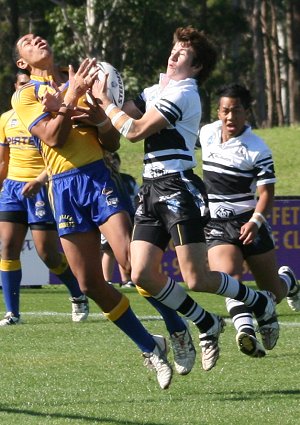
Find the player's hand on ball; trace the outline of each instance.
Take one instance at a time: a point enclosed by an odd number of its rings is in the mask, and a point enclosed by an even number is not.
[[[100,102],[97,102],[104,107],[111,103],[111,101],[107,94],[107,86],[108,74],[105,74],[103,79],[101,80],[95,80],[95,81],[92,87],[92,94],[95,100]]]

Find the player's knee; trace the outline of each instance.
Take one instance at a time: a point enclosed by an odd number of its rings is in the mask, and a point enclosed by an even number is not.
[[[123,274],[130,277],[131,275],[131,266],[129,261],[128,261],[124,264],[122,264],[122,270]]]
[[[189,289],[196,292],[201,292],[201,281],[200,283],[199,279],[191,278],[187,279],[186,279],[185,283],[186,283]]]
[[[2,258],[9,259],[15,258],[20,256],[20,248],[17,248],[17,246],[14,242],[13,240],[3,238],[1,241],[1,252]]]
[[[131,278],[132,282],[136,285],[139,285],[143,287],[143,285],[148,283],[150,281],[151,283],[151,278],[148,273],[147,270],[134,270],[134,268],[131,272]]]
[[[201,274],[193,274],[187,277],[186,276],[185,282],[190,290],[194,291],[195,292],[211,292],[209,288],[210,288],[210,282],[209,275],[205,273]]]
[[[47,251],[42,250],[38,252],[39,256],[44,263],[49,269],[53,269],[59,266],[61,262],[61,259],[60,255],[49,251]]]

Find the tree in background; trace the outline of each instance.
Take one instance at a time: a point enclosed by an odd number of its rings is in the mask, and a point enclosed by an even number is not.
[[[93,57],[110,62],[120,70],[123,75],[127,97],[132,97],[143,87],[153,84],[158,79],[158,73],[165,70],[167,57],[166,53],[175,27],[191,25],[204,30],[214,39],[219,51],[219,63],[214,73],[201,89],[201,94],[203,105],[203,122],[208,122],[216,118],[216,107],[213,96],[214,91],[220,84],[236,81],[248,85],[255,98],[253,124],[262,127],[300,123],[300,34],[298,30],[300,22],[300,2],[295,0],[110,0],[21,0],[0,0],[1,13],[0,54],[1,63],[0,76],[0,111],[6,110],[10,105],[10,98],[13,88],[14,75],[16,70],[11,58],[11,51],[16,39],[25,32],[34,32],[46,37],[54,49],[56,57],[61,65],[76,64],[85,56]]]
[[[300,34],[299,30],[300,26],[300,1],[287,0],[286,15],[287,44],[288,72],[287,70],[288,91],[289,95],[288,97],[289,101],[288,105],[289,109],[289,123],[294,124],[300,124]]]

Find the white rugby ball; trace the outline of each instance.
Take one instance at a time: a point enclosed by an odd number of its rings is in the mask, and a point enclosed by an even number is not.
[[[110,99],[114,104],[120,108],[122,108],[124,102],[125,94],[124,86],[123,81],[121,75],[117,69],[107,62],[98,62],[97,65],[100,68],[98,74],[98,79],[102,81],[106,73],[108,74],[107,85],[107,94]]]

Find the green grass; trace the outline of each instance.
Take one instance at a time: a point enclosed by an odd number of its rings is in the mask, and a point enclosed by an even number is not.
[[[277,346],[263,359],[252,359],[238,352],[234,339],[235,333],[232,325],[228,322],[225,333],[221,337],[221,356],[215,368],[209,372],[204,372],[200,365],[199,346],[197,362],[192,372],[186,377],[174,376],[171,387],[166,391],[160,390],[154,374],[144,368],[138,351],[133,343],[113,325],[102,318],[95,304],[91,301],[91,313],[86,323],[72,323],[70,315],[70,303],[64,286],[46,286],[41,289],[21,289],[21,308],[24,325],[0,328],[1,338],[0,360],[1,368],[0,391],[0,425],[91,425],[95,424],[114,425],[253,425],[261,424],[282,425],[298,425],[300,415],[300,394],[298,373],[300,314],[291,312],[285,302],[278,306],[281,335]],[[272,148],[278,179],[276,195],[300,195],[299,139],[300,128],[276,128],[256,131]],[[125,290],[133,308],[149,331],[166,335],[164,324],[157,316],[156,311],[133,290]],[[131,174],[141,183],[143,143],[131,144],[123,139],[120,151],[123,171]],[[193,297],[208,310],[227,316],[223,298],[213,295],[193,293]],[[200,150],[196,152],[199,163],[196,171],[201,175]],[[194,326],[191,330],[196,344],[198,335]],[[4,305],[1,297],[0,314],[4,313]],[[151,315],[156,316],[154,320],[142,319]]]
[[[286,196],[290,195],[291,196],[300,195],[300,158],[299,154],[300,146],[300,127],[283,127],[279,128],[256,130],[255,133],[262,137],[271,149],[273,153],[273,157],[275,165],[275,169],[277,178],[276,189],[276,195]]]
[[[0,424],[17,425],[61,425],[65,424],[84,425],[98,424],[113,425],[244,425],[264,424],[283,425],[298,424],[300,415],[300,395],[298,371],[300,314],[291,312],[284,301],[278,308],[281,336],[277,345],[264,359],[252,359],[239,353],[235,344],[233,326],[228,322],[225,333],[221,337],[221,356],[215,368],[209,372],[204,372],[200,367],[199,346],[197,363],[190,375],[182,377],[175,374],[170,388],[165,391],[160,390],[154,374],[143,367],[140,355],[134,344],[113,325],[101,317],[93,301],[91,305],[91,315],[85,323],[71,323],[68,296],[63,286],[46,286],[41,289],[22,289],[21,300],[24,325],[1,328]],[[156,311],[133,290],[124,290],[130,299],[132,307],[141,318],[148,316],[157,316]],[[192,294],[204,307],[227,317],[223,298],[214,295]],[[153,333],[166,333],[163,321],[142,319],[144,325]],[[191,330],[196,344],[198,335],[194,326]],[[0,310],[5,311],[2,303]]]
[[[276,189],[276,196],[291,196],[300,195],[300,127],[283,127],[277,128],[255,130],[255,133],[262,137],[271,149],[273,153],[277,178]],[[120,154],[122,161],[121,167],[123,171],[132,175],[136,178],[139,184],[141,183],[142,164],[143,156],[143,142],[131,143],[123,139],[121,143]],[[198,164],[196,171],[200,176],[202,175],[201,168],[201,151],[197,149],[196,154]]]

